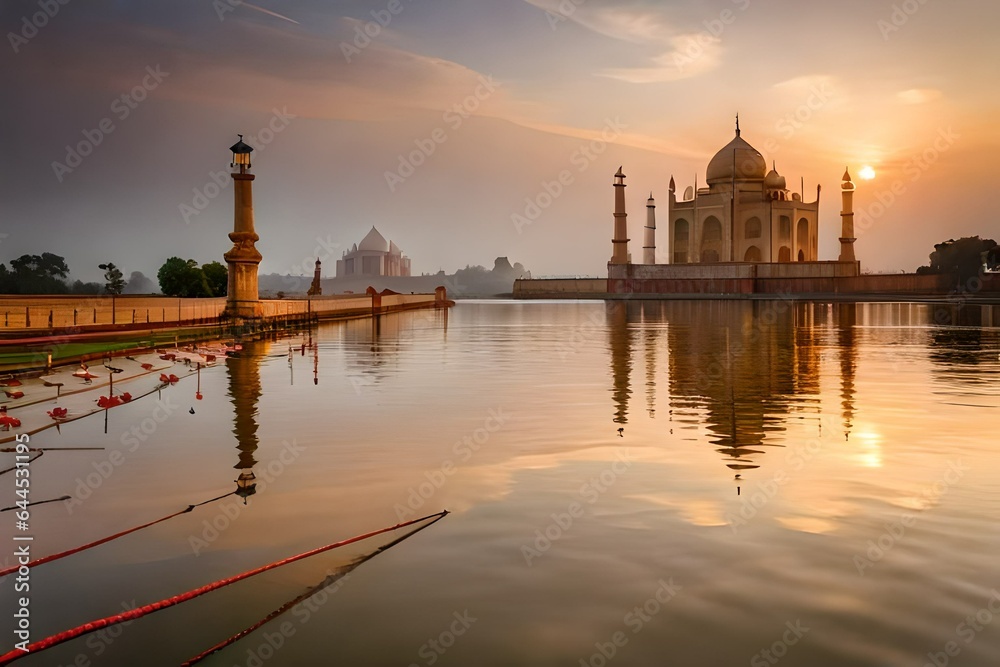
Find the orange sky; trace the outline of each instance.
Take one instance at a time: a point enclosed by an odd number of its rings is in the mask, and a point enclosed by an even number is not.
[[[153,9],[106,1],[87,6],[65,5],[35,33],[25,27],[38,6],[16,0],[0,9],[9,47],[0,80],[15,103],[0,109],[8,141],[2,159],[0,260],[45,250],[63,254],[78,277],[97,279],[96,264],[109,260],[151,276],[170,254],[215,261],[228,247],[232,195],[212,190],[211,172],[228,168],[228,147],[242,131],[256,142],[256,214],[264,272],[301,272],[317,254],[331,262],[374,225],[412,257],[414,272],[450,271],[505,255],[539,275],[603,275],[610,252],[613,173],[623,164],[627,179],[631,237],[636,240],[649,191],[666,206],[666,183],[673,174],[680,190],[703,178],[707,162],[732,136],[734,115],[739,112],[744,137],[798,189],[802,178],[808,201],[822,184],[820,259],[835,258],[839,233],[839,180],[844,168],[874,167],[876,178],[858,183],[859,257],[868,271],[914,270],[940,240],[965,235],[1000,236],[990,202],[992,159],[998,148],[995,24],[1000,8],[969,1],[890,4],[855,0],[817,7],[762,0],[683,2],[584,0],[376,2],[226,4],[184,0]],[[70,172],[58,168],[89,135],[102,139]],[[533,203],[542,204],[529,225],[519,224]],[[150,80],[147,66],[168,73]],[[105,118],[114,128],[95,136]]]

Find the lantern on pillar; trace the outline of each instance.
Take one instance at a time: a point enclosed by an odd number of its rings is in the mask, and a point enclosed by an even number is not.
[[[233,154],[233,159],[231,163],[231,167],[239,167],[240,173],[245,173],[251,166],[251,154],[254,149],[243,141],[243,134],[238,134],[239,141],[229,148]]]

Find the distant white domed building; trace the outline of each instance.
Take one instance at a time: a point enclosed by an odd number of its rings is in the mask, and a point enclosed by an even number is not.
[[[336,261],[336,277],[385,276],[402,276],[407,277],[411,275],[411,259],[403,255],[395,243],[387,241],[374,226],[360,243],[353,245],[350,251],[345,251],[342,258]]]

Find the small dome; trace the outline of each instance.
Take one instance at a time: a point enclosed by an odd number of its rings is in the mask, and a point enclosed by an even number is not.
[[[370,231],[358,245],[358,250],[366,251],[389,252],[389,244],[386,240],[377,230],[374,225]]]
[[[707,170],[707,181],[709,185],[730,182],[734,180],[742,181],[755,180],[763,180],[767,171],[764,159],[760,153],[748,143],[740,137],[738,129],[735,138],[715,155],[709,163]]]
[[[389,253],[392,255],[401,255],[401,252],[397,245],[393,242],[390,242],[389,247]]]
[[[778,174],[774,168],[771,169],[765,177],[764,181],[766,189],[781,190],[786,189],[786,179]]]

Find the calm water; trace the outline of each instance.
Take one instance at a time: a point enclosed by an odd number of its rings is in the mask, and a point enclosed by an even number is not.
[[[192,378],[164,391],[161,407],[151,398],[110,411],[107,436],[99,415],[35,437],[34,446],[107,446],[103,452],[51,452],[32,464],[32,499],[86,495],[81,503],[34,507],[35,555],[60,551],[231,492],[238,476],[253,471],[258,485],[247,505],[234,495],[87,552],[32,571],[32,639],[184,591],[330,542],[447,508],[453,514],[359,565],[318,595],[201,663],[207,665],[853,665],[1000,665],[1000,492],[997,426],[1000,386],[1000,307],[936,313],[934,305],[832,304],[721,302],[618,303],[462,302],[450,311],[385,317],[376,331],[368,320],[322,326],[300,355],[301,337],[248,345],[244,356],[202,373],[200,402]],[[139,620],[22,660],[22,665],[176,665],[255,622],[404,531],[290,565]],[[14,504],[12,477],[0,480],[5,505]],[[2,646],[12,645],[9,615],[4,614]],[[4,600],[12,600],[13,579],[2,581]]]

